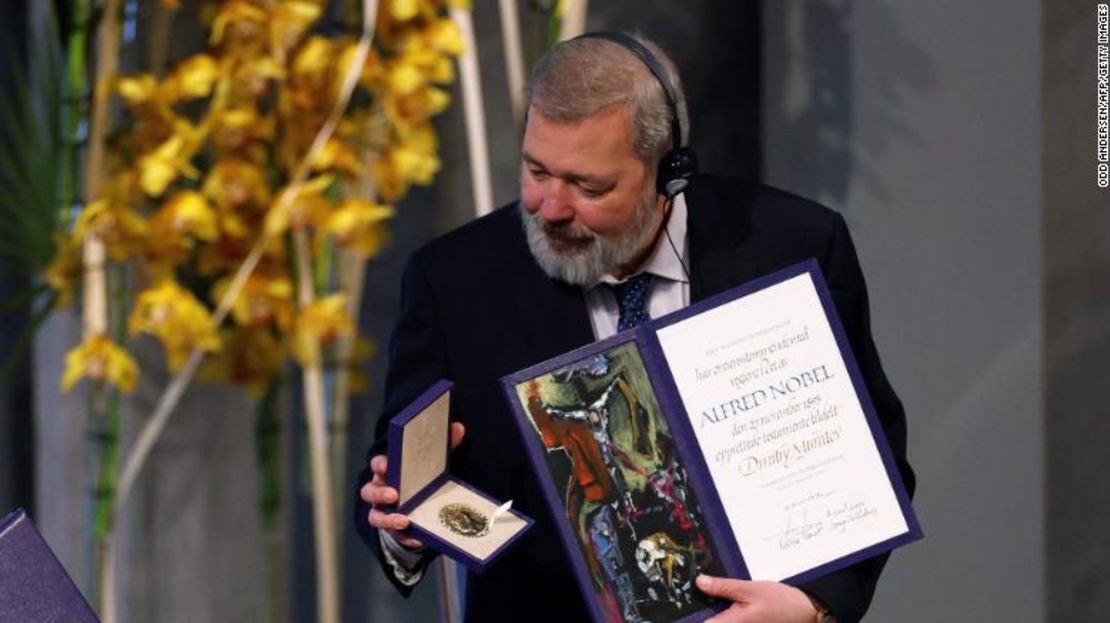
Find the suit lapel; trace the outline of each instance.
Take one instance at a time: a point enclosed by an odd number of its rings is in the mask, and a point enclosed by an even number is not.
[[[506,270],[507,286],[512,288],[511,303],[506,311],[504,333],[508,340],[513,336],[521,336],[517,351],[528,360],[519,367],[529,366],[594,341],[593,332],[581,288],[546,277],[532,257],[522,232],[514,241],[515,270]]]
[[[580,288],[566,285],[544,276],[542,280],[543,287],[531,290],[520,289],[520,293],[531,292],[535,295],[524,299],[518,298],[518,319],[524,319],[525,333],[531,342],[527,350],[533,353],[540,353],[542,357],[533,363],[558,355],[593,341],[594,337],[583,294]]]
[[[695,302],[755,278],[759,272],[754,245],[751,239],[751,187],[728,184],[716,179],[700,177],[695,179],[685,194],[688,210],[688,239],[691,262],[691,299]]]

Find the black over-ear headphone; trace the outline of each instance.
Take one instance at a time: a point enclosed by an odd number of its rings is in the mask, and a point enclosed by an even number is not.
[[[682,146],[681,128],[677,108],[677,95],[667,76],[662,65],[649,49],[632,37],[623,32],[607,30],[585,33],[577,38],[600,38],[619,44],[633,53],[648,67],[663,89],[671,115],[671,125],[672,147],[660,160],[656,176],[657,190],[669,200],[685,190],[689,184],[690,180],[697,172],[697,156],[691,148]]]

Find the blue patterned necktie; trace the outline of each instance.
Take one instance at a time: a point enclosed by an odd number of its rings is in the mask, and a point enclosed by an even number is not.
[[[645,323],[650,318],[647,311],[647,300],[651,282],[651,275],[647,273],[642,273],[634,276],[621,283],[612,286],[619,308],[618,332],[622,332]]]

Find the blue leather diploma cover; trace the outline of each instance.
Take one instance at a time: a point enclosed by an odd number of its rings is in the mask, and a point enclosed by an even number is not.
[[[722,607],[698,591],[692,581],[699,574],[801,583],[920,538],[921,532],[819,268],[812,260],[756,280],[659,319],[504,378],[501,382],[581,588],[597,623],[700,621]]]
[[[97,618],[45,541],[22,510],[16,510],[0,520],[0,621],[48,623],[96,623]]]

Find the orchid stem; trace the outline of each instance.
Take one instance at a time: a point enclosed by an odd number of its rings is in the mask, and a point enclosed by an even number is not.
[[[99,80],[105,81],[118,70],[120,41],[119,0],[107,0],[96,31],[96,70],[89,82],[93,85],[92,102],[88,126],[88,143],[82,187],[83,197],[88,201],[98,196],[107,169],[105,154],[109,109],[107,91],[97,87]],[[101,619],[105,623],[115,623],[116,613],[114,580],[108,547],[112,533],[113,503],[100,499],[108,490],[102,486],[113,481],[118,452],[119,405],[118,395],[107,401],[104,422],[109,443],[103,450],[94,519],[94,536],[99,602]],[[83,331],[86,338],[109,331],[105,243],[95,236],[86,236],[82,242],[83,276],[82,285],[83,307]],[[70,84],[80,84],[85,71],[83,59],[84,39],[84,34],[70,43],[81,43],[81,50],[70,49]],[[87,22],[89,2],[79,1],[77,28],[84,30],[91,27]]]

